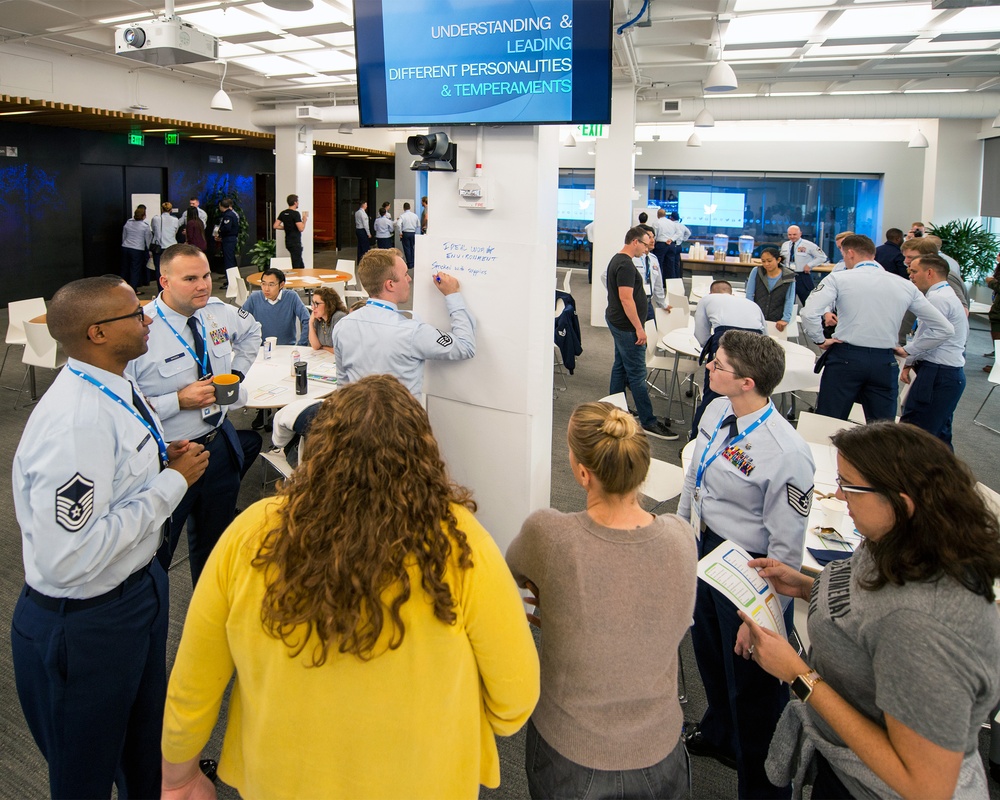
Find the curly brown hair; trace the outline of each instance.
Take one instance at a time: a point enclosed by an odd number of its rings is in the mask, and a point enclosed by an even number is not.
[[[326,286],[321,286],[313,291],[313,296],[318,297],[322,300],[325,308],[324,321],[328,324],[336,312],[341,311],[346,314],[350,312],[340,295],[334,288]]]
[[[310,429],[304,460],[280,490],[279,525],[265,535],[252,564],[265,572],[265,587],[261,616],[265,631],[287,644],[294,658],[304,651],[315,633],[311,665],[322,666],[331,647],[369,660],[386,624],[390,625],[389,649],[401,646],[406,631],[399,610],[411,597],[411,581],[406,565],[415,561],[421,572],[421,585],[433,603],[435,617],[449,625],[456,623],[455,599],[445,577],[455,546],[459,569],[472,568],[472,551],[451,507],[452,503],[476,510],[470,491],[450,482],[425,410],[395,377],[376,374],[341,387],[323,404]]]
[[[947,575],[992,603],[994,599],[994,579],[1000,576],[1000,524],[976,487],[976,480],[968,466],[956,457],[942,441],[916,426],[878,420],[865,426],[853,426],[830,437],[841,457],[852,465],[892,506],[895,522],[891,530],[878,541],[865,540],[863,546],[871,552],[875,566],[875,575],[861,584],[865,589],[876,590],[888,584],[901,585],[911,581],[935,581]],[[906,494],[914,503],[916,511],[911,515],[901,494]]]

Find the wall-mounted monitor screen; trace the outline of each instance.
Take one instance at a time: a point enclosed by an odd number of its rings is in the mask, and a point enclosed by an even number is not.
[[[573,220],[590,222],[594,220],[595,206],[591,189],[569,188],[559,187],[558,192],[558,205],[557,218],[561,220]]]
[[[360,0],[354,4],[360,122],[362,126],[420,126],[474,124],[553,124],[610,123],[612,0]]]
[[[699,226],[729,228],[744,228],[745,192],[703,192],[681,191],[678,194],[678,213],[682,221],[689,227]]]

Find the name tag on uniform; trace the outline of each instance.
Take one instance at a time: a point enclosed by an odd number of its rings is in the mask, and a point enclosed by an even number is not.
[[[146,435],[138,445],[136,448],[137,452],[141,451],[148,441],[152,438],[151,434],[147,433]]]
[[[184,357],[184,351],[176,354],[165,359],[165,363],[170,363]]]
[[[205,419],[221,412],[220,404],[213,404],[200,410],[204,419]]]

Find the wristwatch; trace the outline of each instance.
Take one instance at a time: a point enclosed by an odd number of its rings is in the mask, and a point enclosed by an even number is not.
[[[790,683],[790,688],[793,694],[803,703],[807,702],[817,684],[824,679],[814,670],[807,673],[799,675]]]

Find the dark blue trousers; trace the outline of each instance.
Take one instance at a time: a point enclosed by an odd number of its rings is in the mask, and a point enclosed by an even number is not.
[[[404,255],[404,259],[407,265],[408,269],[414,269],[415,263],[415,232],[401,232],[401,243]]]
[[[709,744],[735,757],[738,771],[738,798],[786,798],[792,796],[790,787],[776,788],[767,778],[764,765],[776,724],[789,698],[788,687],[767,673],[754,662],[734,653],[738,629],[742,623],[735,608],[723,595],[699,579],[697,590],[692,641],[700,674],[704,685],[708,707],[701,721],[701,731]],[[723,539],[709,529],[702,533],[699,545],[699,560],[721,544]],[[791,631],[793,622],[793,608],[790,602],[785,614],[786,629]]]
[[[663,275],[664,279],[671,278],[682,278],[682,266],[681,257],[682,247],[678,244],[667,244],[665,254],[666,262],[660,262],[663,267]]]
[[[155,558],[146,575],[119,597],[96,607],[80,610],[49,610],[41,608],[28,595],[32,590],[24,588],[14,610],[11,637],[16,688],[28,726],[49,767],[50,794],[54,798],[109,798],[114,783],[120,798],[159,798],[161,769],[160,744],[166,688],[166,644],[168,620],[168,581],[165,573]]]
[[[192,585],[196,584],[211,552],[224,530],[234,518],[241,480],[246,469],[252,464],[260,450],[260,436],[251,431],[236,431],[227,419],[219,435],[205,445],[209,453],[209,465],[202,477],[189,489],[171,517],[169,537],[160,548],[158,557],[164,568],[168,568],[180,540],[181,532],[186,523]],[[256,452],[252,450],[256,439]]]
[[[130,248],[123,248],[124,265],[123,270],[123,277],[136,292],[149,283],[146,266],[147,260],[147,251]]]
[[[962,367],[949,367],[929,362],[920,362],[913,366],[916,377],[905,400],[900,422],[912,423],[944,441],[952,450],[952,423],[953,415],[966,385],[966,376]]]
[[[817,404],[817,413],[844,420],[848,419],[854,402],[862,404],[867,422],[879,419],[894,420],[896,415],[899,369],[893,351],[889,349],[863,347],[844,343],[833,345],[821,358],[825,358]]]
[[[363,229],[356,229],[357,247],[357,260],[359,263],[363,256],[370,248],[370,241],[368,233]]]
[[[812,291],[814,287],[813,277],[811,273],[799,272],[795,272],[795,287],[796,295],[801,304],[804,305],[808,296]]]
[[[223,265],[226,270],[237,266],[237,260],[236,256],[237,246],[237,236],[227,236],[221,238],[221,245],[223,257]]]
[[[666,271],[666,264],[669,258],[669,253],[670,245],[662,241],[656,241],[654,245],[653,253],[663,270],[662,274],[665,280],[668,277],[673,277],[672,275],[668,275]]]

